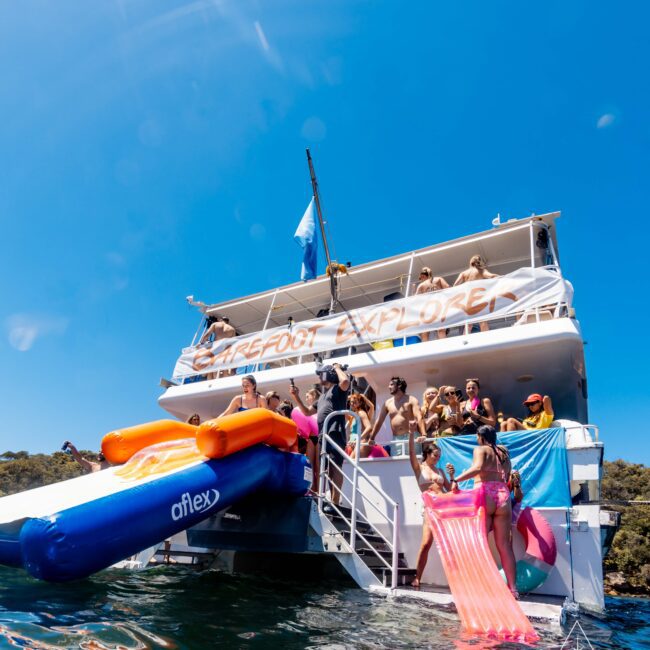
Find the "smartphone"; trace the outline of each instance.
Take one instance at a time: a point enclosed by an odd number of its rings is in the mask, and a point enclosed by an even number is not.
[[[293,378],[290,378],[290,386],[293,388],[295,388],[295,383]]]

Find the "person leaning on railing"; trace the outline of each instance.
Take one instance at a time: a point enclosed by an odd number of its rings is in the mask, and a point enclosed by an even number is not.
[[[416,289],[416,294],[420,294],[438,291],[444,289],[449,288],[449,285],[443,277],[439,276],[434,276],[430,267],[423,267],[420,272],[419,277],[419,283]],[[430,332],[423,332],[419,335],[422,342],[430,341]],[[438,330],[437,336],[439,340],[446,337],[446,328]]]
[[[491,279],[496,278],[500,276],[489,271],[485,260],[479,255],[475,255],[470,258],[468,268],[459,274],[453,286],[457,286],[464,283],[478,280]],[[488,322],[482,321],[479,324],[480,331],[485,332],[489,330]]]

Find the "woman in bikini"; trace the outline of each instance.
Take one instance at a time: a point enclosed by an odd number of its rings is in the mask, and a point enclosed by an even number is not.
[[[451,485],[455,492],[459,489],[457,483],[474,478],[474,487],[482,491],[485,501],[487,530],[493,529],[496,545],[507,580],[508,585],[515,598],[519,598],[516,588],[516,566],[511,537],[512,517],[509,481],[511,470],[511,464],[506,448],[501,445],[497,446],[497,435],[494,427],[485,425],[479,427],[477,431],[478,446],[474,449],[472,466],[456,477],[452,476]]]
[[[255,408],[267,408],[266,398],[257,392],[257,384],[253,375],[247,375],[242,378],[242,394],[233,398],[226,410],[221,413],[218,417],[222,417],[237,412],[244,411]]]
[[[462,434],[475,434],[479,426],[483,425],[496,426],[497,420],[493,405],[489,397],[482,398],[479,396],[480,384],[478,378],[471,378],[466,380],[466,393],[467,399],[461,403],[461,416],[463,419],[463,425],[460,432]]]
[[[451,489],[451,484],[442,469],[437,466],[441,455],[440,448],[434,443],[425,443],[422,452],[422,462],[418,461],[415,451],[414,433],[410,430],[409,437],[409,454],[411,466],[421,492],[431,491],[436,494],[440,494]],[[424,514],[421,545],[417,557],[416,576],[411,585],[417,589],[420,585],[420,581],[426,565],[433,538],[432,531]],[[451,476],[454,472],[453,465],[447,464],[447,470]]]
[[[443,436],[457,435],[463,426],[463,420],[461,416],[461,411],[459,399],[459,391],[453,386],[441,386],[437,395],[431,404],[430,411],[437,413],[439,418],[438,435]],[[442,404],[443,397],[447,404]]]
[[[426,388],[423,394],[421,411],[426,433],[429,438],[437,437],[438,433],[439,419],[439,415],[433,407],[433,403],[439,392],[437,388],[431,386]]]

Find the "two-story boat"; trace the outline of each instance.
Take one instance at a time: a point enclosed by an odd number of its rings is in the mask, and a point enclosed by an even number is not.
[[[522,402],[530,392],[551,396],[561,439],[564,480],[554,488],[566,498],[537,501],[535,507],[550,524],[557,553],[553,566],[542,567],[546,579],[521,601],[525,612],[532,616],[558,619],[567,603],[598,613],[604,608],[602,559],[617,523],[599,505],[603,445],[597,427],[589,423],[587,381],[581,330],[572,305],[572,286],[563,276],[559,260],[556,226],[559,212],[499,223],[486,231],[351,268],[338,274],[337,303],[332,313],[330,277],[322,277],[203,307],[197,333],[182,353],[158,403],[181,420],[196,412],[204,419],[216,417],[241,390],[241,375],[254,373],[261,393],[273,390],[288,398],[290,379],[304,392],[316,382],[315,367],[322,358],[348,365],[358,388],[371,395],[379,408],[387,397],[390,377],[405,376],[410,394],[420,397],[427,386],[453,385],[463,389],[467,377],[480,377],[482,395],[489,396],[499,413],[522,416]],[[220,564],[239,571],[268,566],[284,574],[307,571],[311,577],[340,565],[362,588],[395,595],[410,595],[443,604],[452,602],[437,550],[433,547],[419,593],[409,589],[422,532],[421,497],[403,442],[395,445],[387,422],[377,440],[391,449],[391,457],[344,461],[344,500],[334,514],[322,512],[331,491],[323,477],[319,496],[288,500],[269,497],[247,500],[187,531],[189,544],[203,551],[218,550]],[[499,279],[472,282],[433,293],[415,294],[420,268],[428,267],[452,285],[473,255],[480,255]],[[199,344],[209,316],[229,319],[238,333],[234,338]],[[529,457],[519,469],[529,496],[534,497],[540,483],[526,483],[527,479],[543,476],[542,456]],[[524,555],[522,539],[514,538],[517,557]],[[538,431],[528,433],[533,443]]]

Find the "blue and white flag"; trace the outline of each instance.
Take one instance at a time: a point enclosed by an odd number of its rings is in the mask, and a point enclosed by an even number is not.
[[[314,211],[314,198],[312,198],[302,218],[294,235],[294,238],[300,246],[304,249],[304,253],[301,274],[301,280],[306,281],[317,278],[317,264],[318,234],[315,214]]]

